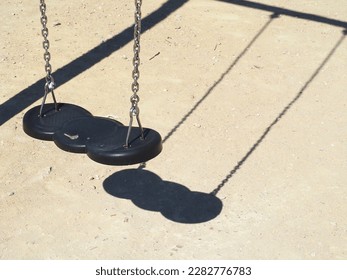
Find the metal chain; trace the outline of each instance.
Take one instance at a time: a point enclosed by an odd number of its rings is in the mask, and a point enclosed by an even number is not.
[[[43,56],[46,63],[45,65],[46,79],[47,82],[50,82],[52,77],[51,75],[52,71],[52,67],[50,63],[51,55],[49,51],[50,44],[48,38],[48,33],[47,22],[48,20],[46,14],[46,5],[44,0],[40,0],[40,4],[41,20],[42,28],[41,32],[44,40],[43,42],[44,56]]]
[[[46,5],[44,0],[40,0],[40,4],[41,20],[42,28],[41,33],[43,37],[43,44],[45,65],[46,78],[45,76],[46,83],[44,89],[45,89],[45,93],[42,104],[40,110],[40,115],[38,116],[42,117],[43,116],[42,112],[46,99],[48,93],[51,92],[55,106],[55,110],[58,111],[56,99],[54,93],[55,84],[54,81],[52,74],[52,67],[50,63],[51,55],[49,51],[50,44],[48,38],[48,34],[49,34],[47,26],[48,18],[47,20],[46,9]]]
[[[140,46],[141,24],[141,10],[142,0],[135,0],[135,4],[136,10],[135,10],[134,39],[134,44],[133,49],[134,53],[133,64],[134,68],[132,74],[133,80],[132,87],[133,95],[131,99],[132,104],[133,103],[138,102],[137,97],[138,99],[137,94],[139,90],[139,85],[138,80],[140,76],[139,67],[140,63],[140,59],[139,55],[140,51]]]
[[[132,127],[133,119],[134,115],[136,117],[139,127],[141,131],[141,139],[144,140],[144,135],[142,126],[139,117],[140,110],[139,112],[138,101],[139,103],[140,99],[138,95],[139,85],[138,81],[140,76],[139,68],[140,64],[140,56],[139,58],[140,50],[140,46],[141,24],[141,10],[142,0],[135,0],[135,13],[134,36],[134,41],[133,52],[134,50],[133,66],[134,68],[132,73],[133,81],[131,88],[133,93],[130,99],[132,105],[130,109],[130,122],[128,131],[126,139],[125,148],[129,148],[129,140]]]

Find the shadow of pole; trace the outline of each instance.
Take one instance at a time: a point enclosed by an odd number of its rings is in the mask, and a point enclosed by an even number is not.
[[[131,26],[99,45],[69,63],[61,68],[57,69],[53,74],[54,78],[60,85],[64,84],[85,71],[124,46],[133,40],[133,27]],[[43,96],[43,86],[45,83],[45,78],[39,80],[27,88],[23,90],[0,105],[0,126],[29,106],[38,100]],[[190,0],[168,0],[158,9],[143,19],[142,24],[142,33],[145,32],[168,17],[168,16],[181,7]]]
[[[266,137],[274,126],[275,126],[288,111],[302,96],[305,91],[317,76],[333,55],[345,39],[347,34],[347,30],[344,30],[342,35],[335,45],[322,62],[316,70],[294,98],[291,101],[282,111],[276,118],[266,129],[260,137],[245,155],[229,173],[222,181],[210,194],[216,195],[233,176],[242,166],[248,159],[251,155],[258,147]]]
[[[313,14],[300,12],[283,8],[278,7],[250,1],[236,0],[218,0],[216,1],[225,2],[231,4],[245,7],[254,9],[261,10],[286,16],[293,17],[297,19],[301,19],[330,25],[338,27],[347,28],[347,22],[329,18]]]

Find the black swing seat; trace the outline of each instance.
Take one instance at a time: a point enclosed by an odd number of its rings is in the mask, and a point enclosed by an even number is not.
[[[56,145],[60,148],[65,151],[77,153],[86,153],[86,143],[95,137],[99,138],[122,125],[121,123],[115,120],[107,118],[90,116],[87,116],[79,118],[66,122],[62,127],[62,128],[55,132],[53,139]]]
[[[53,140],[53,136],[57,130],[59,130],[67,121],[81,117],[90,115],[92,114],[83,108],[76,105],[64,103],[58,103],[56,112],[54,103],[46,103],[43,108],[42,116],[40,116],[40,106],[36,106],[31,109],[27,111],[23,118],[23,130],[30,136],[42,140]]]
[[[100,163],[108,165],[128,165],[142,163],[147,161],[157,156],[162,150],[162,140],[160,134],[154,130],[146,128],[144,128],[144,139],[141,139],[141,130],[137,127],[133,127],[129,138],[129,147],[124,147],[128,130],[128,126],[119,126],[108,134],[102,137],[90,139],[87,143],[87,155],[93,160]]]

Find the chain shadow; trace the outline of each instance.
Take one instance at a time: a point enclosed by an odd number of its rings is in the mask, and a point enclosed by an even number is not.
[[[104,181],[103,186],[106,192],[114,197],[131,200],[138,208],[150,211],[160,212],[166,218],[177,223],[192,224],[207,222],[215,218],[221,213],[223,206],[222,201],[214,195],[205,193],[192,191],[182,185],[172,182],[163,180],[155,174],[149,171],[141,169],[129,169],[114,173]]]
[[[237,164],[227,175],[215,189],[210,194],[216,195],[242,166],[268,135],[273,128],[300,98],[301,98],[305,91],[314,80],[336,51],[345,39],[347,34],[347,29],[342,31],[342,35],[334,46],[319,66],[305,84],[300,90],[297,94],[280,113],[269,126],[268,126],[260,137],[253,145],[249,150]]]
[[[142,163],[138,169],[133,169],[116,172],[105,180],[103,185],[106,192],[115,197],[129,199],[137,206],[146,210],[159,212],[165,217],[170,220],[181,223],[187,223],[191,224],[205,222],[213,219],[219,215],[222,209],[222,203],[213,192],[212,194],[190,191],[187,187],[173,182],[164,181],[154,173],[144,170],[146,163]],[[206,98],[212,93],[215,88],[247,52],[249,49],[267,28],[274,19],[279,16],[276,14],[272,14],[269,19],[248,44],[228,68],[203,96],[181,120],[163,139],[163,143],[167,141],[175,132],[193,113]]]
[[[102,60],[106,58],[133,40],[133,27],[130,26],[118,34],[102,43],[64,66],[56,70],[53,74],[55,80],[59,85],[63,85],[72,79],[95,65]],[[0,105],[0,126],[38,100],[43,97],[43,88],[46,80],[42,78],[6,101]],[[165,19],[174,12],[190,0],[168,0],[159,8],[144,18],[142,22],[142,33],[147,31]]]
[[[266,128],[264,132],[245,155],[210,194],[190,191],[187,187],[173,182],[164,181],[154,173],[144,170],[146,164],[144,163],[137,169],[126,170],[115,173],[109,177],[104,182],[104,188],[106,192],[113,196],[131,200],[134,204],[142,209],[159,212],[168,219],[177,222],[190,224],[206,222],[215,218],[221,213],[223,205],[221,201],[217,197],[218,193],[249,158],[267,136],[272,129],[301,97],[305,91],[314,80],[333,55],[344,40],[347,34],[347,30],[344,30],[341,37],[316,70],[297,94],[280,113],[270,125]],[[232,67],[229,68],[196,105],[184,117],[164,139],[165,142],[184,122],[210,93],[213,89],[231,69]],[[232,66],[240,59],[255,40],[266,28],[273,18],[278,17],[275,13],[255,37],[240,56],[236,59]]]
[[[163,139],[163,143],[165,143],[179,128],[196,110],[222,81],[230,72],[235,66],[239,61],[247,52],[252,46],[256,41],[264,32],[268,27],[274,19],[278,18],[280,16],[279,15],[275,13],[271,15],[269,19],[261,28],[248,44],[243,50],[235,59],[232,63],[227,69],[219,78],[207,91],[184,116],[172,129]]]

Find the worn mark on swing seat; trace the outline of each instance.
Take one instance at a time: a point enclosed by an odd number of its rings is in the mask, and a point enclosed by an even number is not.
[[[65,136],[72,140],[76,140],[80,137],[79,136],[78,134],[74,135],[69,135],[71,134],[64,133],[64,137]]]

